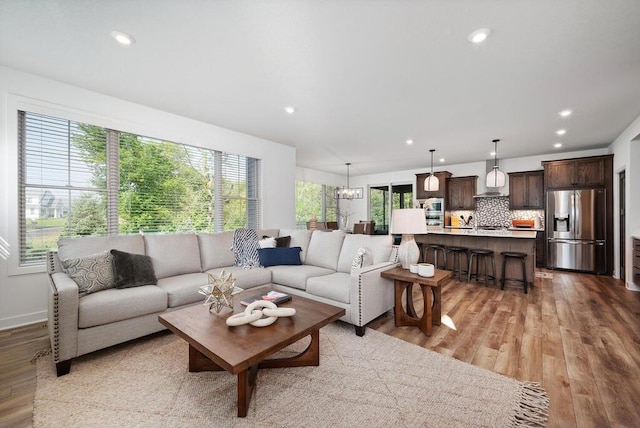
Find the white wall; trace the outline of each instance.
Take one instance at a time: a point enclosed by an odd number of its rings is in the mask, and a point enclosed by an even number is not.
[[[18,268],[15,257],[18,249],[17,170],[17,109],[23,109],[103,126],[147,136],[235,153],[262,159],[263,175],[263,226],[271,228],[295,228],[295,149],[290,147],[157,110],[0,66],[0,195],[0,329],[46,319],[47,291],[47,281],[43,268],[31,269]]]
[[[618,213],[619,209],[619,179],[618,175],[621,171],[625,171],[626,216],[625,235],[625,286],[631,290],[640,291],[640,287],[633,285],[633,255],[632,236],[640,237],[640,199],[634,197],[634,190],[640,189],[640,171],[634,169],[640,167],[640,116],[613,142],[610,149],[614,156],[614,192],[615,236],[618,237],[620,228]],[[616,242],[616,270],[619,265],[619,246]]]

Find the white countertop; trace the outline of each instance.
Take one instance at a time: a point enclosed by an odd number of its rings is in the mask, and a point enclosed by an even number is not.
[[[443,229],[429,229],[427,234],[451,235],[475,237],[491,237],[535,239],[537,234],[536,230],[524,230],[520,229],[516,230],[482,230],[441,228]]]

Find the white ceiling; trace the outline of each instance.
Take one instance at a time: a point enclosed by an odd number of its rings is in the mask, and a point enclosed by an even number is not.
[[[497,148],[501,159],[554,152],[553,143],[563,142],[561,152],[606,147],[640,114],[640,0],[319,0],[257,1],[131,0],[1,0],[0,5],[0,64],[298,148],[297,165],[344,175],[346,162],[352,162],[351,175],[429,167],[429,148],[436,149],[436,159],[444,157],[448,165],[489,159],[494,137],[503,139]],[[467,42],[468,33],[482,27],[492,28],[492,36],[480,46]],[[119,46],[109,35],[114,29],[132,34],[137,43],[129,47]],[[557,113],[566,107],[575,110],[571,118],[561,119]],[[289,117],[282,108],[295,105],[297,112]],[[556,129],[567,128],[566,136],[556,137]],[[416,142],[409,147],[404,141],[410,137]]]

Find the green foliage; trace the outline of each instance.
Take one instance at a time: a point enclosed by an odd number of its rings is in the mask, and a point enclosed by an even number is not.
[[[322,221],[322,185],[316,183],[296,181],[296,222],[303,224],[310,220],[314,215],[318,221]]]
[[[119,133],[119,186],[118,199],[119,233],[197,231],[214,231],[215,227],[215,182],[213,153],[208,150],[194,148],[168,142],[153,140],[126,133]],[[73,142],[85,162],[90,166],[93,173],[92,184],[100,188],[106,188],[106,145],[102,143],[107,139],[103,128],[81,124],[79,133],[74,135]],[[221,192],[223,201],[224,231],[246,226],[246,184],[244,180],[225,180],[223,176]],[[104,206],[95,206],[92,208],[104,210]]]
[[[107,231],[105,209],[105,199],[88,193],[84,193],[78,198],[74,200],[71,206],[70,215],[66,230],[66,236],[72,236],[95,235],[105,235]]]

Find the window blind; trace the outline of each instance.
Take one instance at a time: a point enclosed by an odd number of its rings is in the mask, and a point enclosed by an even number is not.
[[[244,227],[261,228],[261,160],[253,158],[156,139],[23,111],[19,113],[20,240],[20,265],[43,264],[46,250],[54,247],[61,236],[180,232],[214,232]]]

